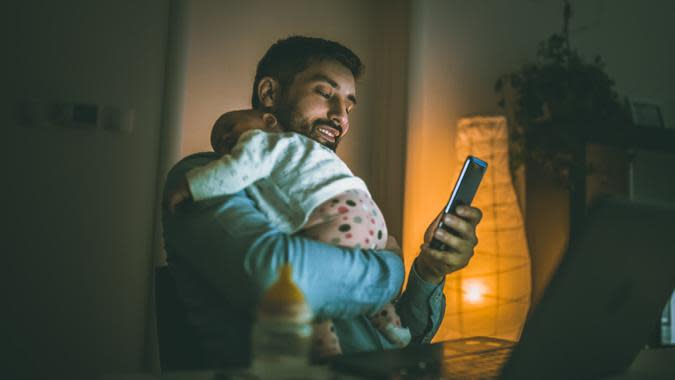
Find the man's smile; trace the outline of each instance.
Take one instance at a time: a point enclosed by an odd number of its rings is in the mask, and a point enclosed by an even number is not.
[[[315,126],[315,130],[318,134],[321,137],[325,140],[329,142],[334,143],[341,133],[338,129],[324,125],[320,125],[316,127]]]

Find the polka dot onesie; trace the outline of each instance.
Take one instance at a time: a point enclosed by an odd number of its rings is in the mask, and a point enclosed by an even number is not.
[[[369,249],[385,249],[388,236],[386,224],[383,215],[368,193],[360,190],[348,190],[336,196],[319,206],[311,213],[308,221],[300,233],[304,236],[317,240],[340,246]],[[388,303],[384,308],[370,317],[371,322],[383,335],[387,340],[399,347],[406,346],[410,340],[410,334],[409,329],[402,327],[400,320],[393,305]],[[315,323],[313,341],[313,356],[317,359],[342,353],[332,321],[326,320]]]
[[[348,190],[324,203],[314,210],[302,231],[303,235],[317,240],[340,246],[369,249],[384,249],[388,237],[386,224],[378,207],[367,193],[357,190]]]

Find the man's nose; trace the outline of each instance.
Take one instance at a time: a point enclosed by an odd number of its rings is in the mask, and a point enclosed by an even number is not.
[[[345,102],[339,99],[336,99],[331,106],[329,117],[334,123],[339,125],[343,129],[342,134],[345,134],[349,128],[349,121],[348,114],[346,110]]]

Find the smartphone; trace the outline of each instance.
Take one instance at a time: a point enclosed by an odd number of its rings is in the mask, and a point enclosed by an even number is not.
[[[460,205],[470,205],[478,189],[480,183],[487,168],[487,163],[476,157],[468,156],[463,166],[450,197],[443,211],[443,215],[450,213],[455,213],[456,207]],[[434,237],[430,243],[430,247],[439,250],[449,250],[449,247]],[[442,228],[451,233],[453,233],[452,229],[444,224],[442,217],[436,229]]]

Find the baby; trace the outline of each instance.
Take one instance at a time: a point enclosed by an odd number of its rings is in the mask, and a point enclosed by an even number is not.
[[[306,237],[339,246],[372,249],[385,249],[388,239],[386,224],[378,206],[374,203],[364,182],[353,174],[346,165],[332,150],[298,133],[284,132],[274,115],[254,110],[242,110],[225,113],[216,121],[211,134],[211,145],[221,158],[206,165],[189,171],[183,184],[168,195],[169,208],[173,211],[178,204],[191,198],[196,201],[238,192],[245,189],[268,219],[282,231],[288,233],[298,233]],[[387,304],[382,310],[370,317],[372,324],[392,343],[401,348],[410,342],[410,330],[403,328],[393,305]],[[328,320],[314,324],[313,355],[319,358],[342,353],[332,322]]]

